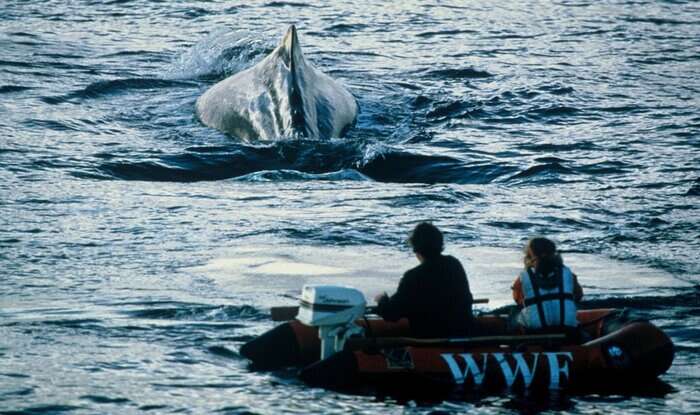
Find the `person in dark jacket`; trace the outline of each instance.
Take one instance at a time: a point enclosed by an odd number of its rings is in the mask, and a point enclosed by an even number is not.
[[[472,304],[473,300],[466,274],[460,262],[452,256],[443,255],[443,236],[440,230],[432,224],[424,222],[417,225],[408,240],[420,264],[404,273],[395,295],[389,296],[385,293],[376,297],[377,304],[377,314],[388,321],[396,321],[402,318],[408,318],[413,337],[432,337],[446,337],[463,336],[468,334],[472,319]]]

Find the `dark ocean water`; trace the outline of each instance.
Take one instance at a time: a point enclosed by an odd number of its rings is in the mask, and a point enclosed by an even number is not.
[[[2,1],[0,11],[0,413],[444,413],[564,410],[574,413],[678,413],[698,411],[700,391],[700,5],[686,1],[508,2],[391,2],[337,3],[247,2],[108,1]],[[352,284],[370,295],[394,288],[402,272],[415,264],[403,242],[412,225],[429,218],[446,232],[448,251],[466,263],[475,296],[491,298],[489,309],[508,304],[523,241],[539,233],[555,238],[582,282],[589,307],[631,307],[647,314],[672,337],[677,347],[675,363],[659,384],[635,391],[533,399],[513,394],[452,399],[440,402],[405,402],[305,388],[291,373],[252,373],[237,352],[242,343],[272,327],[268,307],[287,303],[305,282]],[[274,48],[289,24],[296,24],[307,59],[351,89],[362,109],[356,126],[345,139],[244,143],[202,125],[194,115],[194,100],[214,83],[257,62]]]

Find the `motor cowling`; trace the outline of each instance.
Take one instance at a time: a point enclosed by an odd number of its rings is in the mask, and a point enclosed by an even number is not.
[[[361,327],[356,325],[355,321],[363,316],[366,308],[366,301],[363,293],[356,289],[348,287],[327,285],[304,285],[300,301],[300,308],[297,318],[303,324],[319,328],[319,337],[322,343],[320,359],[325,359],[331,355],[342,350],[347,339],[354,335],[360,335],[364,332]]]

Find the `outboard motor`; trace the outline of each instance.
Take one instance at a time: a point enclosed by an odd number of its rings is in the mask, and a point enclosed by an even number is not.
[[[302,295],[300,301],[300,308],[297,319],[305,325],[318,327],[321,341],[321,356],[322,360],[343,349],[346,340],[353,335],[363,334],[363,328],[355,324],[356,320],[364,315],[366,303],[363,293],[356,289],[347,287],[324,285],[305,285],[302,290]]]

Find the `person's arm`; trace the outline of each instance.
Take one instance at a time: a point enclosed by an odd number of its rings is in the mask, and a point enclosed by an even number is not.
[[[465,286],[454,288],[460,291],[464,290],[467,299],[468,307],[472,308],[473,302],[473,296],[471,292],[469,282],[465,271],[460,261],[455,258],[454,260],[457,266],[458,277],[457,281],[458,281]]]
[[[512,290],[512,295],[514,300],[518,305],[523,306],[524,302],[524,295],[522,290],[522,286],[519,275],[515,280],[511,288]]]
[[[407,272],[403,277],[400,282],[396,293],[391,296],[385,295],[378,300],[377,309],[376,313],[385,320],[390,321],[396,321],[403,317],[406,317],[406,312],[409,308],[411,303],[411,297],[410,279]]]
[[[578,281],[576,274],[572,274],[574,285],[574,298],[575,302],[580,302],[583,296],[583,290],[581,286]]]

